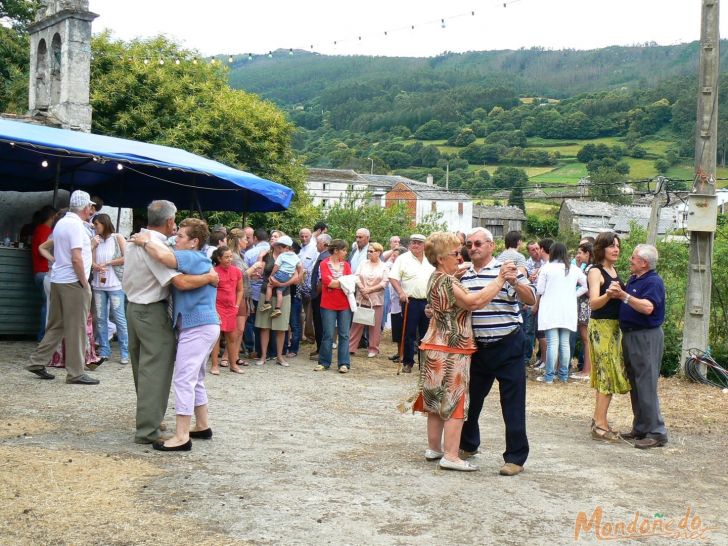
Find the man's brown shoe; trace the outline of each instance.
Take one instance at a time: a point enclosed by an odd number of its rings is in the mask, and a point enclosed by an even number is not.
[[[515,476],[523,471],[523,466],[517,465],[513,463],[505,463],[501,468],[499,472],[501,476]]]
[[[628,431],[630,432],[623,433],[619,433],[619,435],[622,439],[627,440],[636,440],[644,438],[644,436],[640,435],[633,430]]]
[[[463,460],[469,459],[470,458],[479,453],[479,450],[469,451],[461,449],[459,451],[459,458]]]
[[[635,441],[634,446],[639,449],[646,449],[663,446],[667,444],[667,439],[649,438],[643,438]]]

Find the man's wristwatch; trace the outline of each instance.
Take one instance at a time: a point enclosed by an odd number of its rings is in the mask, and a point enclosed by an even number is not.
[[[628,304],[631,298],[631,294],[630,296],[628,293],[622,301],[624,304]]]

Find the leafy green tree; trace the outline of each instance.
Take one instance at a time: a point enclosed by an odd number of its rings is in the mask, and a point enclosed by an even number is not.
[[[654,162],[654,166],[658,173],[663,175],[668,171],[670,167],[670,163],[664,159],[659,159]]]
[[[622,191],[624,184],[624,179],[622,175],[612,168],[601,167],[590,174],[591,184],[589,188],[590,194],[594,200],[610,202],[620,204],[627,204],[631,202],[631,197]]]
[[[516,206],[520,208],[524,213],[526,212],[524,196],[523,195],[523,189],[525,188],[525,184],[519,180],[511,191],[508,201],[508,206]]]
[[[36,1],[18,0],[0,0],[0,112],[8,112],[21,113],[27,110],[28,100],[29,40],[25,28],[32,22],[33,16],[38,5]]]
[[[506,166],[499,166],[495,171],[492,178],[492,185],[498,188],[509,189],[520,186],[522,188],[526,187],[528,181],[528,177],[526,173],[523,169]]]
[[[362,204],[362,202],[371,202],[371,196],[364,193],[352,192],[344,199],[335,203],[325,214],[325,220],[329,226],[329,232],[332,237],[344,239],[350,244],[354,241],[357,228],[367,227],[371,234],[371,240],[382,243],[387,242],[392,235],[408,235],[412,232],[413,222],[406,204],[397,204],[387,207],[383,207],[377,204]]]
[[[438,120],[433,119],[423,124],[414,132],[414,138],[421,140],[433,140],[446,137],[448,135],[444,133],[443,124]]]
[[[190,61],[197,55],[162,37],[128,42],[112,40],[108,34],[102,34],[93,40],[94,58],[91,71],[91,102],[94,109],[93,130],[97,133],[178,147],[253,173],[291,187],[296,193],[289,215],[293,217],[309,205],[310,199],[304,190],[305,170],[295,163],[291,143],[294,128],[276,106],[252,94],[231,89],[228,84],[226,69],[218,65]],[[161,56],[168,59],[188,59],[180,63],[144,63],[143,59],[155,59]]]

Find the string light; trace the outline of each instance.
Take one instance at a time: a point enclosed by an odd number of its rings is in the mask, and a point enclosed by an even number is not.
[[[117,168],[118,171],[122,171],[124,168],[124,166],[122,164],[118,163],[116,168]]]
[[[47,160],[43,160],[41,163],[41,165],[43,168],[47,168],[49,165],[48,161]]]
[[[429,21],[417,22],[393,29],[386,30],[370,34],[358,34],[349,39],[337,39],[332,41],[333,46],[339,46],[345,43],[358,42],[364,42],[371,38],[378,36],[390,37],[394,33],[405,31],[422,31],[423,28],[436,26],[442,29],[447,29],[449,23],[457,19],[476,16],[476,10],[471,10],[466,12]],[[158,63],[161,66],[165,64],[165,59],[178,66],[183,61],[190,61],[194,64],[198,64],[197,57],[188,57],[181,59],[170,56],[160,55]],[[523,1],[521,0],[495,0],[490,2],[493,8],[500,6],[505,8],[512,4]],[[102,52],[96,52],[92,58],[101,57],[113,54]],[[233,64],[235,60],[234,54],[228,55],[228,63]],[[316,44],[309,44],[309,51],[314,52],[316,48]],[[290,47],[287,52],[289,56],[294,56],[294,48]],[[272,59],[275,53],[271,50],[265,55]],[[253,61],[254,55],[250,52],[247,57],[249,61]],[[145,65],[150,65],[150,60],[146,57],[143,61]],[[214,65],[218,60],[213,57],[209,62]],[[129,62],[134,62],[134,57],[128,57]],[[119,55],[119,59],[123,61],[125,56]],[[220,58],[219,63],[225,62]]]

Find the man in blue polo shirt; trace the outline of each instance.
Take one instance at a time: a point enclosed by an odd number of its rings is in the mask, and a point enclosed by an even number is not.
[[[660,410],[657,387],[664,347],[664,337],[662,327],[665,311],[665,288],[662,280],[655,270],[658,257],[657,249],[653,245],[639,244],[634,250],[630,258],[630,270],[632,275],[623,291],[616,282],[607,289],[609,297],[622,300],[619,315],[625,366],[631,386],[630,396],[634,416],[632,430],[620,435],[626,439],[634,439],[636,448],[646,449],[665,445],[668,440],[667,431]]]

